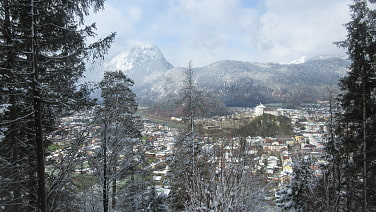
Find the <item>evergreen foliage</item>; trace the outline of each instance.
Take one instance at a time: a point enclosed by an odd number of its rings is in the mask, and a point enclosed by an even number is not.
[[[326,146],[327,154],[324,159],[327,163],[321,164],[321,171],[319,177],[308,183],[301,180],[311,186],[308,193],[299,194],[299,198],[304,197],[305,201],[303,209],[307,211],[376,211],[376,186],[374,178],[376,171],[375,167],[376,157],[376,63],[376,13],[374,0],[354,0],[350,6],[351,14],[351,21],[345,25],[348,33],[346,40],[336,44],[346,49],[351,63],[348,74],[339,81],[342,92],[337,98],[339,111],[336,116],[332,115],[329,124],[329,134]],[[285,207],[297,203],[294,199],[296,193],[293,192],[294,178],[291,185],[281,192],[280,205]],[[299,204],[298,211],[302,208]],[[300,184],[300,180],[294,183]]]
[[[185,71],[186,78],[184,82],[184,87],[182,90],[183,95],[181,100],[177,103],[183,105],[182,112],[186,120],[189,120],[187,128],[179,137],[176,142],[173,155],[169,160],[172,171],[169,175],[169,181],[171,186],[170,207],[174,210],[180,211],[186,208],[186,203],[190,201],[188,191],[192,189],[195,183],[194,180],[197,175],[197,160],[200,154],[201,149],[200,149],[196,138],[194,120],[197,114],[201,111],[202,101],[200,97],[200,93],[194,84],[193,78],[193,73],[191,61],[188,68]]]
[[[312,187],[316,187],[315,186],[313,171],[311,168],[312,162],[310,159],[298,158],[300,159],[294,160],[293,171],[291,178],[291,182],[278,192],[280,197],[276,200],[277,205],[283,209],[287,211],[295,211],[299,212],[308,211],[316,211],[314,207],[313,208],[310,202],[312,195]]]
[[[240,128],[235,134],[244,137],[251,136],[255,136],[272,137],[276,135],[289,135],[293,134],[293,128],[292,128],[290,120],[286,117],[282,116],[275,116],[268,114],[264,114],[261,116],[257,117],[249,122],[248,124]]]
[[[229,143],[218,140],[204,139],[197,135],[196,132],[194,119],[199,112],[204,112],[205,104],[193,85],[191,65],[187,70],[183,100],[184,111],[190,124],[177,140],[173,154],[169,159],[171,170],[168,176],[169,185],[171,186],[170,204],[170,209],[174,211],[259,211],[261,207],[264,193],[262,191],[263,183],[260,176],[253,172],[252,168],[254,165],[252,160],[248,160],[250,148],[244,140],[241,145]]]
[[[99,164],[97,170],[100,177],[100,181],[102,185],[103,205],[103,211],[109,211],[109,205],[113,210],[117,210],[116,201],[118,199],[117,188],[117,179],[125,179],[128,175],[129,179],[134,179],[135,171],[140,171],[135,168],[142,162],[142,151],[138,151],[137,155],[134,150],[140,145],[140,134],[141,124],[135,116],[137,108],[137,104],[135,100],[135,95],[130,88],[133,84],[133,81],[126,77],[122,71],[117,71],[113,72],[105,72],[103,80],[99,84],[104,102],[103,107],[99,107],[95,118],[101,126],[101,137],[102,142],[101,151],[98,156],[100,157]],[[126,191],[132,195],[127,195],[129,199],[135,198],[135,184],[130,180],[131,186],[126,186],[134,192]],[[136,200],[127,200],[131,206]],[[109,199],[110,187],[112,202],[110,203]],[[122,200],[123,204],[128,205]]]
[[[348,33],[346,40],[338,43],[341,47],[346,48],[351,63],[347,77],[341,78],[340,85],[343,92],[338,98],[339,104],[342,110],[338,115],[335,130],[336,136],[332,136],[327,145],[328,155],[330,163],[326,171],[331,172],[332,185],[337,195],[332,196],[334,199],[327,201],[335,203],[336,207],[335,209],[341,211],[354,211],[358,210],[367,211],[376,209],[376,184],[374,178],[376,171],[375,167],[376,157],[376,64],[376,18],[375,1],[367,0],[354,0],[350,7],[351,11],[351,21],[345,25]]]
[[[0,154],[1,161],[0,165],[1,171],[0,205],[9,211],[37,210],[46,211],[51,192],[46,190],[46,185],[44,161],[45,148],[49,143],[44,137],[55,128],[56,119],[65,113],[77,108],[77,103],[84,103],[87,99],[84,90],[80,91],[76,83],[84,72],[86,59],[101,57],[105,54],[114,38],[114,33],[100,41],[90,44],[85,43],[87,38],[94,36],[95,25],[85,26],[83,20],[92,8],[96,10],[103,8],[103,0],[58,1],[54,0],[39,1],[31,0],[0,0],[0,47],[0,57],[1,105],[7,108],[1,115],[0,128],[1,139]]]

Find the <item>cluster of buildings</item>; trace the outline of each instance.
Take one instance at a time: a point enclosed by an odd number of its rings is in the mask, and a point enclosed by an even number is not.
[[[208,149],[220,146],[224,149],[223,162],[234,162],[233,158],[235,150],[243,149],[246,153],[244,155],[254,171],[263,174],[268,180],[280,185],[288,183],[293,171],[293,163],[295,157],[306,157],[317,158],[317,162],[320,162],[319,158],[324,154],[324,145],[327,128],[325,124],[329,117],[330,113],[323,105],[308,105],[304,108],[296,109],[270,108],[261,104],[254,108],[234,108],[233,115],[228,116],[214,117],[210,119],[203,119],[195,121],[195,125],[199,125],[208,130],[217,130],[238,128],[252,119],[265,113],[289,117],[294,127],[294,135],[277,135],[274,137],[250,137],[244,138],[236,137],[218,138],[204,137],[200,138],[203,147]],[[148,167],[152,170],[152,178],[156,184],[160,186],[160,191],[169,193],[168,187],[164,186],[163,181],[169,171],[169,167],[166,162],[169,155],[173,153],[175,143],[180,131],[165,124],[161,123],[154,123],[145,119],[142,133],[143,139],[149,146],[145,151],[145,156],[149,159],[150,163]],[[56,149],[52,154],[48,156],[48,160],[59,160],[66,152],[66,144],[80,138],[76,136],[81,133],[85,140],[79,151],[84,155],[91,154],[99,148],[101,144],[98,133],[101,127],[97,125],[88,125],[93,121],[91,111],[87,111],[82,113],[67,117],[61,120],[61,124],[55,133],[49,137],[55,144],[64,147]],[[314,165],[311,169],[318,169],[318,165]],[[179,121],[180,119],[174,117],[174,121]]]
[[[47,140],[52,141],[52,148],[56,150],[51,154],[47,156],[47,160],[53,160],[58,161],[66,155],[70,149],[71,149],[76,145],[80,146],[79,149],[80,152],[86,151],[89,155],[94,149],[100,148],[100,138],[99,140],[100,126],[93,123],[93,111],[88,110],[77,113],[75,113],[70,116],[64,117],[60,119],[56,130],[52,133],[47,136]]]
[[[291,169],[292,157],[303,157],[320,158],[324,153],[324,143],[327,141],[328,129],[327,123],[331,115],[330,107],[324,102],[320,104],[308,104],[301,108],[297,109],[286,109],[279,107],[267,107],[261,104],[254,108],[234,108],[234,112],[232,116],[214,117],[212,119],[200,120],[199,122],[204,123],[203,125],[205,129],[214,129],[237,128],[252,119],[265,113],[277,116],[285,116],[289,118],[294,129],[294,135],[278,135],[274,138],[257,138],[258,141],[263,151],[272,154],[279,153],[279,170],[283,171],[279,173],[288,173]],[[269,165],[268,173],[271,173]],[[316,165],[312,168],[317,169]],[[317,158],[318,163],[321,162]]]
[[[217,116],[210,119],[202,119],[194,121],[196,125],[200,125],[209,130],[217,130],[237,128],[252,119],[265,113],[275,115],[286,116],[290,119],[294,128],[294,135],[277,135],[274,137],[249,137],[245,138],[235,137],[217,138],[201,137],[203,148],[211,149],[215,146],[221,146],[225,149],[223,158],[225,162],[234,162],[233,157],[233,151],[239,150],[245,143],[247,147],[245,157],[252,162],[254,171],[262,174],[269,180],[275,182],[279,185],[289,183],[293,169],[294,159],[301,158],[315,158],[316,164],[313,164],[311,168],[316,170],[319,175],[318,164],[322,162],[320,158],[324,153],[324,145],[327,130],[326,123],[330,115],[330,111],[322,105],[307,105],[303,108],[297,109],[269,108],[261,104],[255,108],[234,108],[234,113],[229,116]],[[154,149],[146,153],[149,157],[153,157],[157,159],[159,163],[163,163],[167,156],[172,153],[174,144],[176,141],[177,131],[162,124],[146,123],[144,133],[149,140],[153,142]],[[168,169],[168,165],[165,169],[153,172],[158,176],[161,176],[161,173],[165,174]],[[157,181],[164,179],[160,177],[155,177]],[[182,119],[174,118],[174,122]]]

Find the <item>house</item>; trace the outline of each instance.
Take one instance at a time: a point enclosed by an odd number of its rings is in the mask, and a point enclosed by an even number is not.
[[[293,136],[289,135],[276,135],[276,140],[281,144],[285,144],[292,145],[294,144],[294,140]]]
[[[255,107],[254,115],[256,116],[260,116],[264,114],[265,106],[260,103],[261,104]]]
[[[283,144],[283,142],[281,143],[275,140],[270,143],[265,143],[263,146],[263,150],[268,151],[277,152],[281,152],[279,151],[284,150],[288,149],[288,148],[287,144]]]
[[[302,144],[301,146],[301,150],[304,152],[308,153],[314,151],[315,151],[316,147],[315,145],[309,144]]]
[[[275,116],[280,116],[280,111],[276,110],[272,108],[264,108],[264,112],[265,114],[269,114]]]

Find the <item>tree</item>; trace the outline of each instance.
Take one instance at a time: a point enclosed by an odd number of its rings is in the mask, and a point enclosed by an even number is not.
[[[339,211],[339,202],[341,194],[341,183],[342,179],[341,170],[341,165],[342,161],[341,157],[338,153],[339,148],[340,150],[338,139],[335,135],[335,130],[338,126],[338,121],[335,117],[335,113],[338,112],[335,103],[334,105],[335,98],[332,88],[328,88],[328,94],[330,118],[327,124],[328,126],[328,133],[324,139],[326,139],[326,143],[325,148],[326,153],[323,157],[323,161],[328,161],[326,163],[321,164],[321,175],[318,179],[318,183],[314,189],[313,195],[316,196],[313,207],[321,211]]]
[[[177,169],[171,168],[172,173],[169,178],[174,202],[170,205],[174,211],[261,211],[264,204],[265,188],[266,184],[263,180],[261,175],[257,173],[255,165],[249,154],[251,145],[244,141],[236,142],[231,139],[208,139],[202,140],[198,139],[197,156],[195,163],[194,170],[192,170],[192,164],[186,159],[190,154],[190,149],[178,148],[179,154],[174,155],[174,160],[180,161],[179,165]]]
[[[187,121],[187,128],[178,138],[174,148],[174,152],[170,160],[170,171],[168,177],[168,182],[171,187],[170,204],[170,208],[175,211],[257,211],[258,207],[262,204],[263,186],[260,176],[253,173],[252,164],[245,162],[249,155],[245,154],[249,149],[245,147],[247,145],[237,145],[231,142],[224,142],[220,139],[217,140],[205,139],[199,136],[195,128],[195,118],[200,115],[205,111],[205,100],[199,91],[195,87],[193,79],[193,71],[190,63],[186,72],[186,78],[183,90],[182,102],[184,107],[183,111]]]
[[[123,72],[119,71],[113,72],[105,72],[103,80],[98,84],[102,92],[101,95],[104,101],[103,106],[98,108],[96,119],[101,126],[102,132],[102,152],[100,153],[101,163],[99,169],[102,175],[101,179],[102,183],[103,199],[103,208],[105,212],[109,211],[109,193],[110,183],[112,183],[112,210],[116,210],[116,206],[117,178],[125,175],[129,175],[141,161],[140,155],[135,154],[134,150],[137,145],[137,140],[140,136],[140,125],[135,117],[135,113],[137,109],[137,104],[135,100],[135,95],[130,88],[133,84],[133,81],[126,77]]]
[[[340,84],[343,93],[338,98],[342,111],[339,115],[339,126],[336,133],[339,138],[336,145],[338,148],[333,157],[337,158],[341,164],[341,191],[341,199],[340,203],[342,210],[357,210],[360,208],[365,211],[376,207],[376,185],[374,178],[376,171],[375,167],[376,155],[376,57],[376,13],[374,0],[354,0],[350,8],[352,13],[350,22],[345,25],[348,33],[347,40],[337,43],[342,47],[346,48],[351,64],[350,69],[347,76],[341,79]]]
[[[95,25],[84,26],[84,16],[89,14],[91,7],[95,10],[103,8],[103,0],[89,1],[85,0],[73,1],[61,1],[49,0],[45,1],[25,0],[2,0],[0,15],[1,75],[0,73],[2,95],[1,104],[7,106],[7,110],[2,115],[0,124],[2,133],[1,158],[6,169],[1,173],[2,179],[7,179],[9,183],[1,194],[1,204],[8,210],[16,211],[21,210],[33,210],[37,208],[41,211],[47,211],[47,198],[44,161],[45,147],[49,143],[45,138],[47,133],[53,131],[55,119],[64,113],[71,110],[78,101],[82,101],[82,96],[78,95],[76,82],[82,75],[85,69],[85,59],[102,57],[106,52],[114,38],[114,34],[92,44],[86,44],[86,38],[94,36]]]
[[[175,104],[183,106],[182,113],[187,125],[186,129],[180,135],[176,142],[173,155],[170,159],[170,164],[172,172],[169,175],[169,179],[172,189],[172,195],[170,196],[171,202],[171,208],[174,210],[184,210],[186,201],[189,201],[189,197],[187,194],[188,190],[194,192],[195,184],[194,180],[198,177],[196,172],[197,170],[197,160],[200,156],[200,150],[195,128],[195,123],[194,121],[198,114],[203,111],[203,99],[201,93],[194,84],[193,75],[192,63],[190,62],[187,69],[185,69],[185,77],[184,85],[182,89],[182,98]]]
[[[185,202],[185,209],[189,211],[263,211],[262,206],[264,206],[265,188],[266,184],[255,168],[255,165],[249,153],[250,145],[244,140],[237,142],[231,139],[213,139],[215,140],[202,142],[200,154],[197,160],[195,168],[195,175],[188,181],[189,185],[186,188],[189,201]]]
[[[86,149],[82,148],[86,145],[91,130],[88,124],[79,123],[81,127],[75,132],[72,132],[75,136],[65,138],[66,148],[61,147],[60,151],[61,155],[58,160],[47,160],[46,164],[49,170],[47,180],[47,185],[49,185],[47,196],[49,201],[49,210],[54,211],[81,211],[86,200],[85,198],[79,196],[79,193],[86,189],[86,184],[88,176],[83,174],[83,165],[87,160]],[[79,166],[81,170],[80,177],[75,172]],[[61,134],[62,130],[57,130],[51,134],[53,138],[54,133]],[[66,204],[68,202],[71,204]]]
[[[252,120],[244,126],[237,130],[236,130],[235,134],[239,135],[243,137],[252,136],[258,136],[267,137],[279,135],[288,135],[293,134],[293,128],[292,128],[290,119],[286,117],[282,116],[276,116],[269,114],[263,114],[262,116],[256,117],[256,118]]]
[[[312,163],[311,159],[298,158],[294,161],[293,168],[293,172],[291,178],[291,182],[281,189],[278,193],[280,196],[276,201],[277,205],[284,210],[291,210],[300,212],[303,211],[316,211],[317,210],[311,205],[312,195],[314,189],[316,185],[315,178],[313,174],[313,170],[311,168]]]

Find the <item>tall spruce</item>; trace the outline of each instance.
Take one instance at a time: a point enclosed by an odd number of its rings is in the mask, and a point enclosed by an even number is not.
[[[140,124],[135,116],[136,111],[138,106],[135,100],[135,95],[130,88],[133,84],[133,81],[126,77],[122,71],[117,71],[113,72],[105,72],[103,80],[99,84],[102,93],[101,95],[104,101],[103,106],[99,108],[95,119],[101,124],[102,140],[101,164],[98,168],[101,174],[103,202],[103,211],[108,212],[111,205],[112,211],[116,211],[117,187],[117,179],[122,176],[132,175],[135,167],[139,165],[141,161],[140,154],[135,154],[134,150],[137,146],[137,140],[140,136]],[[111,204],[109,199],[110,188],[112,188],[112,199]]]
[[[82,96],[77,93],[77,81],[84,72],[86,59],[102,57],[108,49],[114,37],[114,33],[100,41],[90,44],[86,44],[86,38],[94,36],[95,25],[84,26],[84,18],[92,8],[94,11],[103,8],[104,0],[94,0],[63,1],[49,0],[44,1],[26,0],[1,0],[0,22],[1,70],[0,74],[2,99],[0,103],[4,109],[1,115],[0,127],[1,131],[1,168],[1,184],[5,185],[1,191],[0,205],[10,211],[36,210],[43,211],[48,211],[45,174],[44,159],[45,148],[48,143],[45,136],[53,130],[56,118],[75,107],[78,101],[82,102]]]
[[[168,175],[169,186],[171,186],[170,203],[170,209],[174,211],[259,211],[262,204],[262,183],[260,179],[249,167],[255,165],[248,159],[249,145],[237,145],[233,140],[225,142],[226,139],[203,139],[195,129],[195,119],[199,116],[205,116],[205,113],[207,104],[205,95],[196,88],[193,76],[193,70],[190,62],[185,74],[185,79],[182,91],[182,98],[178,103],[183,104],[183,115],[186,122],[186,128],[177,139],[172,157],[170,157],[170,171]]]
[[[173,157],[171,157],[171,167],[172,171],[169,176],[170,183],[172,187],[171,204],[171,208],[174,210],[182,210],[185,208],[185,204],[190,201],[187,192],[190,191],[194,192],[194,181],[197,174],[197,163],[196,159],[199,154],[198,142],[195,138],[195,129],[194,120],[202,105],[201,93],[199,92],[194,84],[192,64],[190,61],[188,67],[185,71],[185,77],[184,86],[182,89],[182,98],[177,103],[183,106],[183,115],[187,121],[186,124],[187,126],[184,132],[182,132],[176,142]]]
[[[352,13],[350,22],[345,25],[348,33],[346,41],[338,42],[340,46],[346,48],[349,58],[352,62],[347,76],[340,80],[340,85],[343,92],[339,97],[340,105],[343,111],[339,116],[339,125],[337,132],[339,138],[335,157],[341,164],[341,193],[342,197],[340,202],[341,210],[353,211],[361,209],[365,211],[376,209],[376,183],[374,179],[376,172],[375,166],[376,158],[376,54],[376,13],[374,0],[354,0],[350,8]]]

